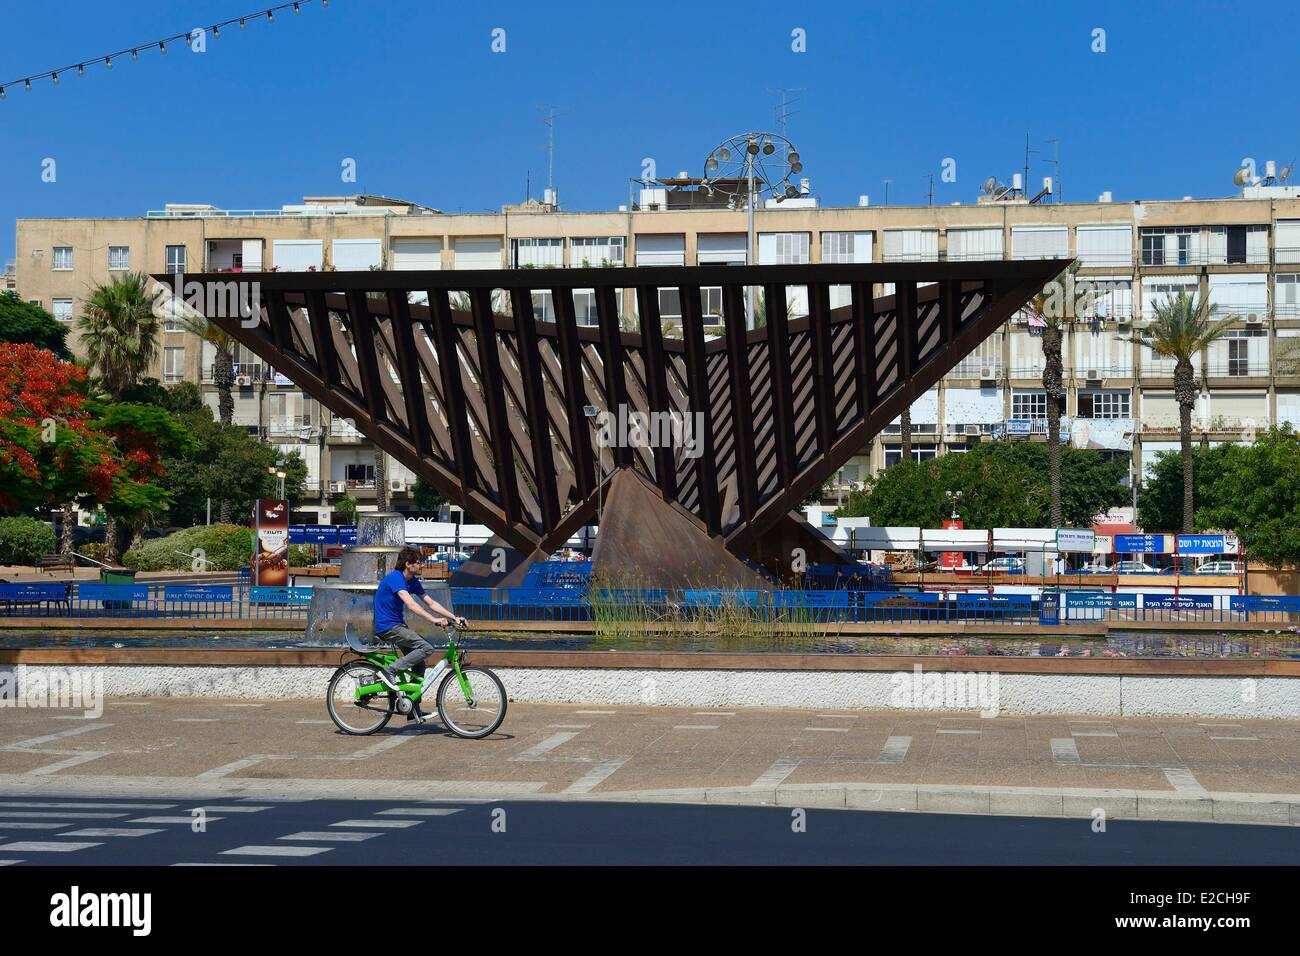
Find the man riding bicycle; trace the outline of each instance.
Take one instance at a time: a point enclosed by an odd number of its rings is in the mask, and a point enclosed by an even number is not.
[[[374,634],[378,640],[394,645],[405,654],[388,667],[377,672],[380,680],[393,691],[400,691],[398,675],[408,669],[422,678],[425,670],[424,660],[434,652],[434,646],[406,625],[404,613],[406,609],[440,627],[453,623],[465,628],[465,619],[457,616],[426,593],[419,575],[423,560],[419,549],[404,546],[397,556],[396,568],[385,576],[379,584],[374,600]],[[412,595],[419,596],[433,613],[425,610]]]

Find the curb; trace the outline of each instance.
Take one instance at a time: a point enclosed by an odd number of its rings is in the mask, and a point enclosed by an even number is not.
[[[592,793],[538,793],[542,784],[404,781],[326,780],[212,779],[59,775],[57,790],[51,790],[51,779],[0,773],[0,796],[55,796],[217,798],[246,797],[271,801],[318,799],[399,800],[482,803],[507,801],[622,802],[692,805],[714,805],[1055,818],[1091,823],[1102,810],[1106,821],[1125,820],[1300,826],[1300,794],[1214,792],[1192,795],[1143,790],[889,784],[801,784],[764,788],[742,787],[683,788]]]

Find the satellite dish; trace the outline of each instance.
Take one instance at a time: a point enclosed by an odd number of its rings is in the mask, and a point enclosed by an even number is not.
[[[995,190],[992,195],[995,200],[999,200],[1012,191],[1012,188],[1004,185],[995,186]]]
[[[1233,178],[1235,184],[1243,187],[1247,185],[1250,180],[1250,172],[1247,167],[1239,168]]]
[[[997,180],[995,176],[990,176],[984,181],[983,188],[983,192],[988,195],[991,195],[997,186]]]

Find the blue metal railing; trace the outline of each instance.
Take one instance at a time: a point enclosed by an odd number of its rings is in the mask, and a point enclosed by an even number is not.
[[[236,619],[304,621],[312,593],[311,587],[251,587],[245,583],[230,585],[200,585],[133,583],[110,584],[65,582],[0,584],[0,617],[149,618]]]

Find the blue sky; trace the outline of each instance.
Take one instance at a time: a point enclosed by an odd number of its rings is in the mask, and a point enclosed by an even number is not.
[[[924,203],[932,171],[936,203],[973,202],[983,178],[1021,169],[1026,131],[1039,152],[1031,157],[1031,183],[1052,172],[1050,139],[1058,139],[1065,198],[1091,200],[1108,188],[1116,199],[1229,196],[1232,172],[1245,156],[1289,162],[1300,149],[1284,94],[1294,86],[1294,31],[1287,25],[1211,3],[677,3],[442,3],[425,0],[332,0],[325,11],[315,2],[209,41],[206,53],[149,51],[106,72],[101,64],[0,100],[0,258],[13,258],[16,216],[137,215],[170,201],[270,209],[308,194],[370,192],[409,198],[449,211],[484,210],[524,198],[527,172],[539,197],[547,163],[541,106],[557,107],[555,179],[565,209],[615,208],[649,156],[661,175],[699,171],[715,143],[745,129],[773,127],[774,88],[805,87],[788,131],[824,204],[853,204],[862,192],[881,202],[884,178],[891,178],[890,203]],[[0,23],[0,83],[252,11],[246,0],[63,0],[7,5]],[[956,183],[939,181],[943,159],[956,159]],[[344,158],[356,160],[357,183],[339,180]],[[491,52],[493,29],[505,29],[505,53]],[[806,53],[791,50],[794,29],[806,30]],[[40,178],[45,158],[57,161],[55,183]],[[1105,53],[1092,52],[1096,28],[1105,30]]]

